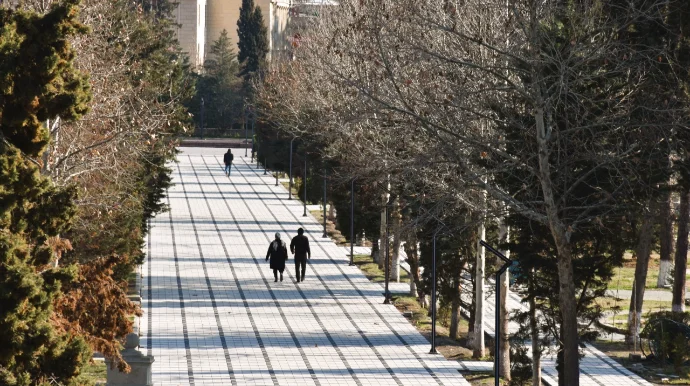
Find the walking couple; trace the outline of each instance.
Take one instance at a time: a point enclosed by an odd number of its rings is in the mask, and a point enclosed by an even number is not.
[[[298,228],[298,235],[293,238],[290,245],[291,252],[295,257],[295,273],[297,283],[304,281],[307,259],[311,258],[308,238],[304,234],[304,229]],[[280,233],[275,233],[275,239],[269,246],[266,257],[266,261],[270,260],[270,268],[273,270],[275,282],[278,282],[278,273],[280,273],[280,281],[283,282],[283,274],[285,267],[285,262],[288,258],[286,243],[280,239]]]

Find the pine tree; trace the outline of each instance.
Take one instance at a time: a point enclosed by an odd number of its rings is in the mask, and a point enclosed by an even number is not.
[[[91,351],[83,339],[53,325],[52,303],[61,296],[61,287],[76,279],[77,266],[62,266],[57,268],[52,264],[70,243],[59,240],[59,235],[68,229],[75,210],[73,200],[76,195],[74,188],[59,189],[40,173],[35,159],[44,151],[49,139],[47,128],[42,123],[59,115],[64,120],[76,119],[86,112],[90,96],[86,77],[73,68],[74,52],[68,43],[71,37],[87,30],[77,20],[78,0],[66,0],[43,16],[29,11],[0,9],[0,130],[2,134],[0,151],[0,385],[25,385],[46,384],[50,377],[66,384],[78,375],[81,367],[90,359]]]
[[[201,98],[204,98],[205,114],[205,127],[224,128],[231,127],[233,122],[238,119],[242,109],[242,94],[241,85],[237,77],[239,70],[239,64],[236,55],[231,46],[231,41],[226,30],[223,30],[217,40],[213,42],[208,58],[204,64],[204,74],[200,77],[197,87],[197,94],[190,107],[195,110],[201,104]],[[200,116],[198,111],[196,117]]]
[[[260,8],[256,7],[253,0],[243,0],[240,10],[240,16],[237,23],[238,43],[238,59],[242,66],[240,74],[247,83],[251,76],[261,70],[265,64],[266,58],[269,51],[268,33],[266,25],[264,23],[263,16]]]

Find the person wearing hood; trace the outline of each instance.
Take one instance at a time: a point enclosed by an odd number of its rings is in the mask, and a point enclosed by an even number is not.
[[[266,257],[266,261],[270,261],[270,267],[273,271],[274,275],[274,282],[278,282],[278,271],[280,274],[280,281],[283,282],[283,274],[285,267],[285,262],[288,258],[287,249],[285,242],[281,240],[279,233],[275,233],[275,239],[270,243]]]

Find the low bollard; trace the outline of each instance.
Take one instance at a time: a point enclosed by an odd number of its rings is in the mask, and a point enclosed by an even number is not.
[[[155,358],[143,354],[136,349],[139,345],[139,338],[137,334],[131,333],[126,336],[125,349],[121,351],[121,355],[131,368],[130,373],[122,373],[113,365],[111,361],[106,361],[107,367],[107,381],[106,386],[153,386],[152,377],[152,364]]]

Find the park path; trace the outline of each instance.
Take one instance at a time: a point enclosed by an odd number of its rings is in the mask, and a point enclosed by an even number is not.
[[[147,258],[143,266],[142,305],[144,316],[140,319],[141,351],[154,356],[153,383],[158,385],[470,385],[459,373],[459,364],[429,353],[429,342],[391,305],[383,305],[380,286],[368,281],[357,268],[348,266],[346,254],[322,234],[321,227],[310,217],[302,217],[302,208],[298,200],[288,201],[286,190],[248,164],[242,150],[235,150],[235,165],[230,178],[225,177],[221,166],[224,149],[184,148],[178,157],[179,163],[171,165],[174,183],[165,199],[171,210],[153,219],[147,243]],[[292,259],[288,261],[284,282],[274,283],[272,273],[264,259],[269,242],[278,231],[287,242],[301,225],[310,239],[313,256],[304,283],[294,283]]]

